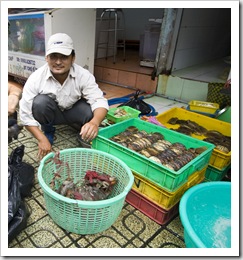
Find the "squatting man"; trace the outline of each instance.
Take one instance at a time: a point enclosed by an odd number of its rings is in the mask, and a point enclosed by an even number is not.
[[[52,146],[54,141],[55,125],[65,124],[74,127],[78,132],[78,138],[82,141],[89,142],[95,138],[98,134],[99,126],[104,119],[109,108],[107,99],[103,97],[103,93],[96,82],[94,77],[89,71],[74,63],[75,59],[75,53],[73,41],[67,34],[62,33],[58,33],[51,36],[48,41],[46,48],[46,64],[41,67],[31,74],[25,84],[20,102],[20,120],[25,127],[38,141],[38,157],[41,159],[52,150]]]

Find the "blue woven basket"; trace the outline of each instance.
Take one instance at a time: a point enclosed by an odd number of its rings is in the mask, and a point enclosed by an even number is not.
[[[71,176],[74,180],[74,182],[83,178],[87,170],[93,170],[99,173],[104,173],[117,178],[117,183],[115,184],[111,194],[108,199],[97,201],[86,201],[70,199],[59,194],[52,190],[49,185],[56,171],[56,166],[50,158],[54,158],[54,153],[51,153],[44,157],[41,162],[38,171],[38,180],[43,191],[47,211],[55,223],[67,231],[79,234],[94,234],[108,229],[117,219],[123,207],[126,196],[132,187],[134,179],[133,175],[129,167],[119,159],[105,152],[84,148],[74,148],[60,151],[60,159],[65,163],[67,161],[71,169]],[[67,172],[64,171],[61,181],[67,178]]]

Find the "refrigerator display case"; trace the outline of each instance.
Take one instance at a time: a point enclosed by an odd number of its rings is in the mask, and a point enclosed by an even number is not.
[[[43,11],[27,13],[17,13],[8,15],[9,23],[8,56],[8,71],[9,75],[25,79],[32,73],[41,66],[45,64],[45,47],[48,40],[51,35],[57,33],[66,33],[73,39],[76,56],[75,61],[78,64],[93,73],[94,61],[95,41],[96,9],[92,8],[66,8],[60,9],[51,9]]]

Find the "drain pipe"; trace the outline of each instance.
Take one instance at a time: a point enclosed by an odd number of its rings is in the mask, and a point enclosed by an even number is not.
[[[169,54],[175,23],[176,17],[178,9],[176,8],[166,8],[164,14],[164,15],[161,26],[161,32],[159,38],[155,62],[155,66],[152,75],[152,79],[159,75],[160,74],[166,71],[166,67],[167,59]]]

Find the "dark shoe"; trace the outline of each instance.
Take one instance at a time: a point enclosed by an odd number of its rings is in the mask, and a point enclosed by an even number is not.
[[[23,125],[18,125],[17,120],[13,118],[9,118],[8,121],[8,143],[11,143],[15,138],[15,140],[18,139],[18,136],[22,129],[23,129]]]
[[[18,115],[16,110],[12,115],[8,116],[8,119],[13,119],[17,120],[18,119]]]
[[[77,138],[79,143],[80,143],[81,147],[86,148],[91,148],[91,146],[92,142],[87,142],[82,139],[79,133],[78,134]]]
[[[54,126],[52,130],[53,131],[44,131],[45,136],[46,136],[49,141],[52,146],[54,142],[54,136],[56,128]]]

